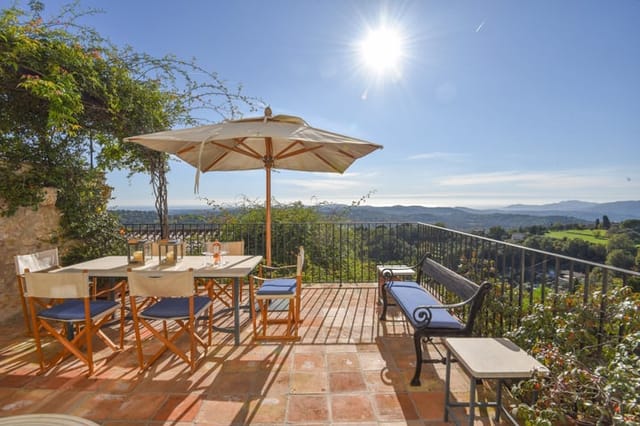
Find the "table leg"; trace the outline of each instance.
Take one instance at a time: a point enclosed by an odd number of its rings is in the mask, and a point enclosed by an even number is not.
[[[499,386],[498,387],[496,391],[496,414],[495,418],[496,422],[499,422],[502,409],[502,404],[501,400],[502,398],[502,394],[503,380],[499,378],[497,386]]]
[[[450,350],[447,350],[446,359],[446,367],[445,390],[445,397],[444,418],[444,422],[448,422],[449,413],[450,395],[449,396],[450,391],[450,387],[451,365],[451,354]]]
[[[469,408],[470,412],[469,413],[469,426],[473,426],[474,424],[475,417],[476,395],[476,380],[474,377],[470,377],[470,395]]]
[[[233,283],[234,288],[233,295],[234,322],[234,335],[235,345],[240,345],[240,297],[239,299],[240,288],[239,284],[240,280],[236,276]]]

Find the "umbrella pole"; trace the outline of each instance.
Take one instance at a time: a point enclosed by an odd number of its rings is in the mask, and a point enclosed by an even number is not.
[[[265,202],[266,218],[266,260],[267,266],[271,266],[271,201],[271,166],[267,164],[265,168],[266,172],[266,198]]]

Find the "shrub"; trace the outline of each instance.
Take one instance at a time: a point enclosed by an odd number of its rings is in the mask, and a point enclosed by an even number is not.
[[[522,382],[513,388],[514,395],[523,401],[535,391],[538,397],[534,403],[519,403],[515,414],[526,424],[560,424],[566,421],[576,421],[585,424],[640,424],[640,398],[637,393],[640,388],[640,294],[632,292],[629,287],[614,288],[607,296],[597,291],[588,303],[584,303],[578,294],[555,294],[544,304],[536,304],[529,315],[522,318],[521,326],[506,335],[550,369],[550,374],[545,377],[538,377]]]

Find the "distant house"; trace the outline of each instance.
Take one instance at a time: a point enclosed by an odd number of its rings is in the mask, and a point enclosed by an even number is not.
[[[527,235],[526,233],[518,232],[514,232],[511,236],[510,241],[517,243],[521,242],[525,239]]]

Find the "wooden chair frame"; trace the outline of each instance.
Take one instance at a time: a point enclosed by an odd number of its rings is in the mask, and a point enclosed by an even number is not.
[[[25,327],[28,335],[32,335],[30,312],[26,297],[26,286],[24,280],[24,274],[27,269],[32,272],[45,272],[60,268],[58,248],[54,248],[24,255],[18,255],[14,256],[14,262],[16,270],[17,286],[18,290],[25,323]],[[34,300],[39,308],[45,308],[50,306],[49,300],[35,299]]]
[[[228,308],[233,308],[234,292],[233,279],[210,279],[206,281],[211,287],[213,298],[218,300]],[[244,240],[240,240],[236,241],[232,241],[220,242],[221,246],[221,250],[229,255],[244,255]],[[244,278],[239,278],[239,300],[242,300],[243,296]],[[206,248],[208,252],[212,251],[211,246],[213,242],[206,242]]]
[[[27,267],[24,274],[26,289],[26,297],[29,307],[32,328],[40,363],[40,371],[44,372],[71,354],[88,367],[88,375],[92,375],[94,370],[93,353],[93,336],[100,338],[112,351],[116,352],[123,349],[124,339],[124,282],[119,283],[110,290],[119,296],[121,301],[109,300],[92,300],[90,284],[88,272],[59,272],[53,273],[39,272],[31,273]],[[41,328],[62,345],[62,349],[53,358],[46,361],[43,353],[40,332]],[[114,315],[119,309],[119,345],[115,344],[101,329]],[[54,301],[49,306],[39,310],[39,301],[42,297]]]
[[[202,346],[204,350],[203,359],[212,341],[213,315],[213,306],[210,286],[207,296],[197,296],[192,268],[181,272],[166,272],[132,271],[128,269],[128,276],[131,312],[133,318],[137,352],[140,371],[144,370],[158,360],[162,354],[169,350],[190,366],[191,373],[195,371],[196,367],[197,345]],[[152,355],[145,360],[140,329],[141,323],[153,336],[164,344]],[[197,333],[197,321],[205,312],[208,316],[207,327],[207,340]],[[186,333],[189,338],[189,354],[179,348],[175,341]],[[177,330],[171,333],[167,322],[172,322],[179,326]],[[161,329],[154,327],[153,323],[160,321],[162,325]]]
[[[250,290],[250,306],[255,340],[295,341],[300,339],[299,334],[302,279],[302,275],[304,264],[304,248],[300,246],[296,264],[277,267],[268,266],[264,265],[260,267],[258,276],[250,276],[249,284]],[[269,334],[268,329],[270,325],[285,325],[284,333],[280,334]],[[295,268],[296,273],[294,277],[277,278],[273,275]],[[286,317],[269,318],[269,312],[275,313],[286,311]]]

